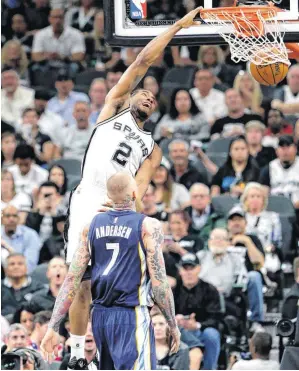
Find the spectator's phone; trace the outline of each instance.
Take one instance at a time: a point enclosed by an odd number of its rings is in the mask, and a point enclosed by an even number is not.
[[[201,141],[193,140],[191,140],[190,144],[192,148],[202,148],[203,144]]]
[[[190,319],[190,315],[185,315],[182,317],[186,320],[189,320]]]
[[[164,238],[164,243],[167,244],[171,244],[169,243],[173,242],[173,239],[172,235],[165,235]]]

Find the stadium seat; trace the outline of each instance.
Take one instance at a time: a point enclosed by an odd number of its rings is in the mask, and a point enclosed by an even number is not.
[[[161,95],[170,97],[174,89],[179,88],[183,88],[188,89],[192,88],[193,84],[196,67],[194,66],[186,66],[182,67],[174,67],[170,69],[166,72],[161,85]]]
[[[106,74],[104,71],[98,71],[94,69],[90,69],[85,71],[84,71],[76,75],[75,79],[75,83],[76,85],[87,86],[89,87],[94,79],[99,78],[105,78]]]
[[[231,138],[220,138],[222,139],[217,139],[213,141],[210,142],[207,148],[206,154],[209,156],[210,153],[220,153],[227,155],[229,151],[229,147],[231,142]]]
[[[201,160],[197,159],[193,161],[191,161],[191,165],[199,171],[204,178],[207,184],[210,184],[212,179],[212,174],[209,173],[203,164]]]
[[[67,174],[67,175],[71,175],[80,176],[81,172],[81,163],[79,160],[75,159],[61,159],[53,161],[49,164],[49,168],[54,165],[57,164],[62,166],[65,170]]]
[[[80,85],[76,84],[74,87],[74,91],[87,94],[88,96],[89,92],[89,88],[91,88],[87,85]]]
[[[31,87],[41,87],[44,89],[48,89],[55,90],[55,83],[58,72],[58,70],[54,70],[46,71],[39,70],[33,71],[31,69],[30,74]]]
[[[267,210],[272,211],[279,213],[280,216],[284,216],[292,218],[295,218],[296,216],[295,210],[291,200],[283,196],[270,196],[269,199],[268,203]]]
[[[235,204],[239,203],[239,200],[229,195],[221,195],[212,198],[212,205],[216,213],[218,213],[222,215],[227,215],[227,214],[232,208]]]
[[[223,166],[227,159],[227,155],[228,156],[226,153],[216,152],[212,152],[208,154],[209,159],[213,162],[219,167]]]
[[[81,177],[76,175],[68,175],[68,185],[67,190],[70,191],[74,188],[80,183]]]
[[[49,283],[49,281],[46,274],[48,266],[48,263],[44,263],[39,265],[38,265],[32,273],[31,275],[32,279],[45,285]]]
[[[51,364],[47,364],[47,367],[50,367],[47,369],[52,370],[59,370],[60,368],[61,362],[57,361],[53,361]]]

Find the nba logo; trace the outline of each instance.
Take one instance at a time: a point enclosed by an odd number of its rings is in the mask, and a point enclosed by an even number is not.
[[[133,20],[145,19],[147,16],[147,4],[146,0],[130,0],[130,18]]]

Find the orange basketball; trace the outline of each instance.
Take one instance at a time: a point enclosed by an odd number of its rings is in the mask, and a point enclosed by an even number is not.
[[[287,74],[288,70],[288,66],[284,63],[280,62],[275,62],[275,63],[264,65],[255,65],[254,63],[250,63],[250,70],[251,74],[256,81],[263,85],[276,85],[284,79]]]

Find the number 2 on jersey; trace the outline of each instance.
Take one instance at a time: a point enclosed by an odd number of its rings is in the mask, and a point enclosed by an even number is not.
[[[128,157],[129,158],[132,151],[132,149],[129,145],[124,142],[121,142],[118,147],[112,158],[112,160],[116,162],[123,167],[125,167],[128,161]]]
[[[111,259],[109,263],[103,273],[104,276],[108,274],[112,268],[115,263],[119,253],[119,243],[106,243],[106,249],[109,250],[113,250],[112,258]]]

